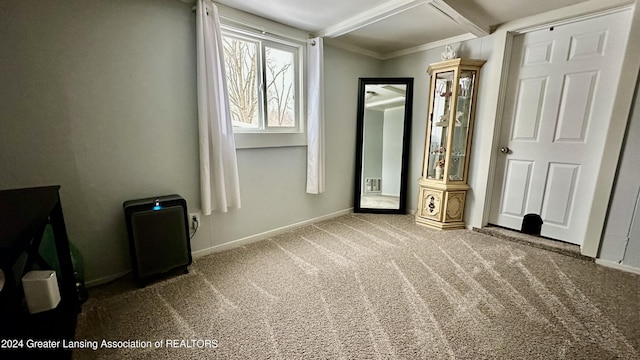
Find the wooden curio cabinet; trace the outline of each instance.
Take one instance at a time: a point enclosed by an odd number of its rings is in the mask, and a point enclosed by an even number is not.
[[[485,62],[484,60],[454,59],[431,64],[428,69],[430,76],[430,89],[427,128],[425,143],[422,173],[419,183],[419,196],[416,214],[416,223],[438,229],[450,229],[465,228],[464,213],[466,193],[469,188],[467,184],[469,157],[474,121],[478,82],[480,69]]]

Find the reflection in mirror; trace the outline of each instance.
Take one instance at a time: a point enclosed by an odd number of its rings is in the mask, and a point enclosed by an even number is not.
[[[399,213],[405,213],[406,175],[408,145],[411,116],[412,78],[361,78],[358,111],[358,139],[356,181],[354,208],[356,212]]]

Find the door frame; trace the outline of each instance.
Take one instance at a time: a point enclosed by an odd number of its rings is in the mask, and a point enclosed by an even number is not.
[[[487,123],[487,127],[492,127],[492,138],[476,142],[485,142],[478,145],[485,149],[478,162],[477,171],[483,173],[478,175],[478,187],[475,195],[479,201],[474,201],[472,213],[468,222],[471,227],[487,226],[490,213],[502,122],[506,97],[506,89],[514,36],[549,27],[580,21],[614,12],[630,10],[631,22],[630,32],[621,70],[622,75],[619,81],[609,128],[606,135],[605,148],[611,150],[604,153],[600,170],[597,175],[596,188],[587,226],[586,235],[581,247],[581,253],[586,256],[597,258],[603,233],[625,131],[631,108],[636,80],[640,69],[640,5],[639,1],[619,0],[611,1],[593,0],[587,2],[504,24],[493,33],[494,41],[490,61],[484,69],[498,79],[500,85],[487,87],[483,94],[485,106],[479,105],[482,109],[479,118],[494,119],[493,124]],[[483,78],[489,77],[484,73]]]

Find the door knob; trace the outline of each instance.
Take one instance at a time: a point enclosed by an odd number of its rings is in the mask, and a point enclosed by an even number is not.
[[[500,148],[500,152],[502,152],[504,154],[508,154],[510,151],[511,150],[507,147],[502,147]]]

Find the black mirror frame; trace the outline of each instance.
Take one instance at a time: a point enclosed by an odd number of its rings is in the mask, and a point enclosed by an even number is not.
[[[413,93],[413,87],[414,79],[407,77],[379,77],[375,78],[359,78],[356,145],[356,157],[354,203],[354,213],[402,214],[406,214],[407,190],[407,184],[410,144],[412,115]],[[362,183],[363,150],[364,132],[364,120],[366,85],[377,85],[380,84],[399,84],[406,85],[404,122],[400,190],[399,205],[399,209],[361,208]]]

